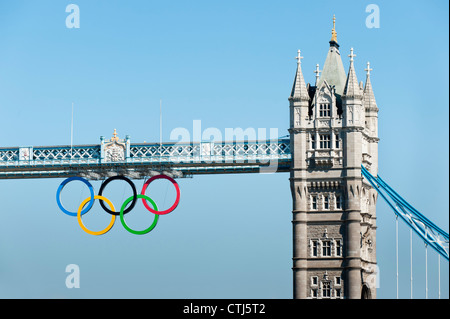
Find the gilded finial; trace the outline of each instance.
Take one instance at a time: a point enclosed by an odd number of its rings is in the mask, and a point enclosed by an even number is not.
[[[116,129],[114,129],[113,138],[112,136],[111,141],[118,141],[118,139]]]
[[[331,41],[333,41],[337,43],[337,34],[335,28],[335,21],[336,19],[334,14],[333,17],[333,23],[332,36]]]

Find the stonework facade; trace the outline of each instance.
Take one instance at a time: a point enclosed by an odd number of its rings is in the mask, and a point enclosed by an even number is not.
[[[297,60],[297,69],[290,97],[290,129],[292,160],[290,182],[293,201],[293,258],[294,298],[328,298],[333,299],[354,298],[376,298],[376,208],[377,192],[362,178],[360,165],[364,165],[375,177],[378,169],[378,109],[374,96],[370,79],[370,65],[366,66],[366,84],[358,83],[354,65],[354,54],[351,48],[349,70],[345,73],[334,27],[322,75],[317,64],[315,85],[306,84],[301,67],[302,58],[299,50]]]

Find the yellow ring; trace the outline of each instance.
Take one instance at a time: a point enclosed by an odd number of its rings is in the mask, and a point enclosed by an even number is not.
[[[84,207],[91,199],[91,197],[88,197],[81,203],[78,209],[77,214],[77,219],[80,226],[86,233],[93,235],[100,235],[104,234],[110,230],[113,226],[114,225],[116,216],[112,214],[112,218],[110,223],[104,230],[98,231],[92,231],[86,228],[83,223],[81,219],[81,212]],[[94,199],[98,199],[102,200],[106,202],[110,208],[111,211],[115,212],[115,209],[111,201],[103,196],[98,195],[94,195]]]

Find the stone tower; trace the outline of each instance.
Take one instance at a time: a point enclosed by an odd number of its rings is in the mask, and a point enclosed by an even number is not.
[[[370,66],[367,62],[365,85],[358,83],[354,65],[355,54],[350,50],[350,61],[348,72],[345,71],[342,61],[333,17],[332,39],[329,43],[329,49],[322,72],[316,64],[315,85],[306,85],[301,66],[302,58],[298,50],[296,75],[290,97],[290,135],[292,159],[290,183],[293,200],[293,260],[294,298],[376,298],[376,208],[377,192],[361,176],[361,165],[364,165],[375,177],[378,169],[378,109],[374,96],[370,79]]]

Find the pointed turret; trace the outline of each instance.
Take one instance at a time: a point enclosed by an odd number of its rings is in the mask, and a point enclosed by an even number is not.
[[[351,48],[351,52],[349,56],[350,58],[350,65],[345,86],[343,93],[344,96],[349,97],[361,97],[362,93],[357,80],[356,73],[354,68],[353,59],[356,55],[354,55],[353,50],[353,48]]]
[[[339,45],[337,42],[337,34],[335,28],[335,18],[333,15],[333,23],[332,36],[330,42],[329,40],[330,47],[323,67],[322,74],[319,80],[315,86],[320,87],[325,80],[330,86],[334,86],[336,95],[342,95],[343,90],[345,85],[346,75],[339,50]]]
[[[368,61],[366,70],[365,68],[366,74],[366,81],[363,94],[363,109],[366,117],[365,121],[366,123],[366,127],[369,131],[369,133],[373,139],[374,138],[378,139],[378,113],[379,109],[378,109],[371,83],[370,76],[370,71],[373,71],[370,67],[370,63]],[[373,154],[377,154],[377,150],[376,146],[373,146]],[[376,167],[373,167],[375,173],[377,171]]]
[[[298,50],[298,56],[296,57],[297,61],[297,69],[295,78],[293,86],[290,97],[290,99],[299,100],[309,100],[309,96],[308,92],[302,72],[301,65],[301,59],[303,58],[300,53],[300,50]]]
[[[370,68],[370,62],[367,62],[367,68],[364,70],[368,73],[366,73],[366,81],[363,94],[363,104],[365,108],[365,109],[369,109],[373,108],[374,109],[378,109],[374,95],[370,79],[370,73],[373,69]]]

